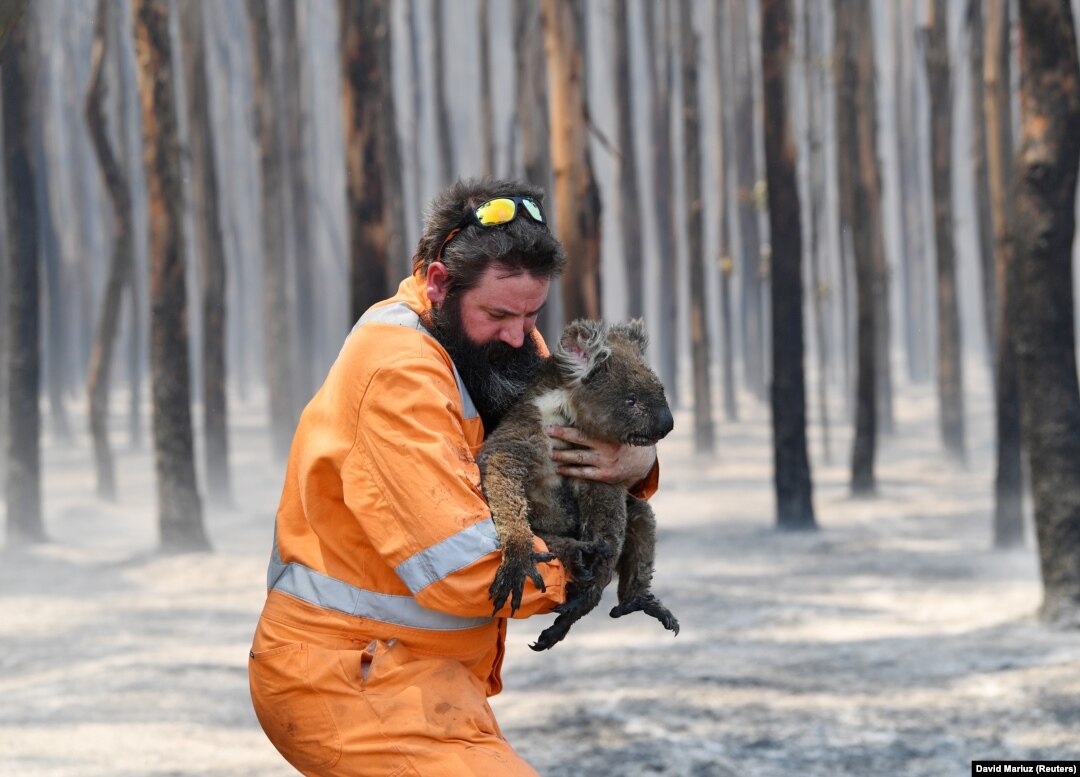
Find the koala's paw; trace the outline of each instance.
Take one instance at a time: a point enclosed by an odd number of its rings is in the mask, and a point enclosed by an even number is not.
[[[589,542],[581,542],[576,544],[567,562],[573,580],[582,585],[592,582],[599,566],[612,557],[613,549],[606,540],[600,539]]]
[[[531,579],[535,586],[542,591],[546,591],[546,586],[536,564],[552,561],[556,557],[550,553],[531,553],[523,557],[508,556],[504,551],[504,558],[489,589],[489,597],[493,603],[493,616],[501,609],[509,597],[511,602],[511,618],[520,606],[526,579]]]
[[[549,649],[562,640],[568,632],[571,625],[577,620],[579,616],[564,614],[558,617],[552,625],[542,631],[535,643],[530,644],[531,649],[538,652]]]
[[[617,618],[635,611],[640,611],[657,619],[667,630],[672,631],[676,636],[679,632],[679,623],[673,614],[651,593],[635,596],[615,606],[609,613],[611,617]]]

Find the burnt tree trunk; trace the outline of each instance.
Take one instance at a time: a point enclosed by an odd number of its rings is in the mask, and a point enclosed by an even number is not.
[[[934,232],[937,261],[937,374],[940,415],[940,429],[945,450],[952,457],[963,462],[965,458],[963,388],[960,321],[957,296],[955,240],[952,201],[952,93],[949,60],[946,0],[933,0],[926,57],[930,92],[931,116],[932,187],[934,210]]]
[[[183,239],[183,199],[181,181],[180,156],[168,0],[134,0],[136,49],[143,120],[144,155],[149,199],[151,275],[151,360],[155,453],[161,546],[168,551],[208,550],[209,544],[203,527],[202,508],[196,485],[190,403],[188,342],[186,316],[185,261]]]
[[[263,300],[265,323],[265,342],[272,453],[280,462],[287,457],[295,422],[295,403],[292,387],[292,355],[285,237],[284,174],[281,156],[282,142],[278,108],[275,102],[275,65],[268,6],[265,0],[248,0],[249,28],[251,43],[255,132],[257,141],[261,179],[261,212],[263,267]]]
[[[379,133],[381,125],[379,99],[383,92],[382,79],[390,77],[380,69],[379,45],[388,41],[375,37],[375,30],[386,23],[386,5],[380,0],[341,0],[344,134],[346,148],[348,213],[353,320],[357,320],[368,307],[385,297],[392,283],[384,203],[385,188],[380,160]]]
[[[448,103],[450,97],[449,86],[445,79],[446,61],[444,51],[445,45],[444,6],[443,2],[431,2],[431,34],[434,39],[433,50],[434,69],[433,88],[436,115],[437,161],[440,188],[449,185],[453,180],[457,169],[454,151],[452,125]],[[353,4],[359,0],[340,0],[344,3]],[[373,29],[367,28],[366,35],[370,35]],[[340,18],[345,19],[344,13]]]
[[[992,375],[996,370],[994,352],[996,333],[997,301],[994,250],[994,231],[988,170],[988,147],[984,108],[984,67],[985,47],[983,25],[983,0],[968,0],[967,15],[972,113],[971,155],[976,203],[976,221],[979,243],[979,264],[982,286],[982,303],[987,353]],[[990,14],[995,13],[994,2],[987,5]]]
[[[33,144],[36,76],[35,65],[37,58],[32,47],[31,17],[26,17],[11,30],[0,66],[0,98],[3,102],[3,140],[8,271],[7,318],[8,376],[6,462],[6,541],[13,546],[45,541],[42,507],[39,390],[40,370],[39,267],[38,260],[38,213],[34,195]]]
[[[565,320],[600,317],[600,253],[601,203],[590,155],[583,55],[585,45],[574,0],[541,0],[551,102],[551,141],[555,194],[556,229],[567,255],[574,258],[563,275],[561,286]]]
[[[110,501],[116,498],[115,470],[112,451],[108,437],[108,404],[112,358],[115,346],[123,293],[132,280],[134,267],[133,214],[130,186],[109,135],[104,112],[107,89],[105,78],[108,37],[108,0],[100,0],[95,21],[95,35],[92,53],[90,87],[86,97],[84,112],[90,135],[113,211],[113,239],[112,254],[105,294],[102,300],[94,344],[91,351],[87,381],[89,424],[93,442],[98,495]]]
[[[201,0],[182,0],[183,47],[192,170],[192,194],[195,206],[195,236],[201,268],[202,294],[202,329],[204,458],[208,499],[216,505],[231,504],[231,486],[227,418],[227,376],[225,346],[227,277],[226,272],[224,234],[219,201],[217,156],[214,144],[213,117],[205,55],[205,32]]]
[[[717,0],[714,4],[714,49],[717,53],[716,102],[718,132],[717,145],[718,168],[717,175],[717,207],[719,255],[719,291],[721,338],[721,381],[725,416],[730,422],[739,419],[736,387],[732,299],[732,278],[734,269],[732,241],[729,219],[729,204],[732,200],[730,163],[733,158],[732,139],[734,132],[727,103],[733,93],[730,29],[730,16],[727,0]]]
[[[514,0],[514,48],[516,79],[515,104],[518,143],[525,180],[542,187],[550,198],[554,188],[551,160],[549,100],[542,20],[539,5],[531,0]],[[558,309],[562,305],[558,287],[550,289],[548,304],[541,310],[537,325],[549,342],[555,342],[561,333],[562,324]],[[551,207],[546,210],[553,229],[557,228]]]
[[[869,6],[859,0],[838,0],[835,7],[838,152],[841,205],[846,221],[851,227],[857,307],[857,364],[855,428],[851,464],[851,492],[856,495],[868,495],[876,491],[875,464],[879,393],[876,386],[878,374],[875,361],[879,318],[875,313],[876,239],[880,237],[873,227],[878,218],[876,177],[865,168],[877,166],[871,122],[875,109],[872,90],[867,83],[873,76],[872,49],[868,47]]]
[[[982,75],[985,81],[983,113],[986,126],[987,154],[987,173],[993,224],[993,244],[997,314],[995,324],[996,475],[993,530],[994,546],[1000,548],[1021,547],[1024,543],[1023,494],[1023,474],[1017,366],[1015,349],[1016,315],[1015,247],[1012,240],[1013,230],[1008,198],[1012,190],[1011,169],[1013,151],[1010,76],[1009,12],[1007,3],[989,5],[985,34],[985,56]]]
[[[1080,78],[1075,27],[1069,3],[1058,0],[1026,0],[1020,4],[1021,139],[1014,170],[1018,324],[1016,346],[1019,363],[1023,436],[1029,459],[1044,595],[1040,616],[1047,621],[1080,628],[1080,390],[1077,383],[1072,266],[1078,162],[1080,158]]]
[[[299,405],[314,393],[319,376],[317,339],[315,286],[318,270],[311,232],[312,187],[309,168],[310,151],[312,140],[308,127],[308,86],[303,67],[300,39],[302,29],[297,0],[291,0],[280,4],[284,43],[282,56],[284,141],[286,169],[284,173],[291,199],[290,220],[292,227],[292,254],[294,258],[291,275],[295,292],[295,313],[297,348],[295,354],[297,359],[293,385]]]
[[[772,319],[772,367],[771,396],[778,528],[792,530],[816,529],[812,500],[812,486],[807,452],[802,303],[803,296],[800,215],[794,143],[786,102],[791,43],[790,0],[761,0],[765,146],[769,220],[772,239],[771,303]]]
[[[734,96],[737,193],[741,255],[739,266],[741,272],[743,353],[744,376],[747,386],[755,396],[764,398],[766,381],[764,331],[763,281],[768,272],[762,256],[762,240],[759,222],[762,199],[754,151],[755,111],[753,72],[746,2],[733,2],[731,16],[736,92]]]
[[[691,355],[693,387],[694,446],[696,453],[711,455],[714,449],[715,437],[712,415],[712,396],[709,372],[711,351],[706,316],[704,235],[701,172],[702,163],[698,87],[698,48],[697,37],[693,30],[693,18],[690,0],[680,0],[680,41],[682,74],[684,171],[689,282]]]
[[[645,25],[649,80],[653,194],[652,198],[657,215],[659,282],[661,305],[656,328],[658,335],[658,371],[673,405],[678,403],[677,346],[673,315],[677,249],[675,231],[674,180],[670,115],[673,85],[671,6],[669,0],[655,0],[645,4],[646,18]]]
[[[828,287],[822,273],[822,240],[826,199],[826,167],[824,142],[825,124],[825,100],[828,71],[824,64],[826,53],[823,8],[819,5],[807,2],[804,6],[804,38],[806,67],[807,119],[807,139],[809,176],[808,191],[810,199],[807,223],[813,312],[818,370],[817,402],[821,428],[824,462],[831,463],[830,429],[827,397],[828,391],[829,346],[825,305],[828,295]]]
[[[15,27],[19,22],[27,6],[28,0],[0,0],[0,52],[2,52],[6,46],[10,34]]]
[[[628,315],[632,318],[644,316],[644,263],[641,226],[642,214],[635,146],[634,107],[631,84],[630,39],[627,2],[616,2],[612,8],[614,27],[614,63],[615,69],[619,157],[620,224],[626,273]]]
[[[491,70],[490,41],[488,0],[478,0],[477,11],[477,25],[478,48],[481,78],[479,83],[480,91],[480,117],[482,164],[482,175],[489,177],[495,175],[495,161],[494,124],[491,88],[491,79],[487,77]]]

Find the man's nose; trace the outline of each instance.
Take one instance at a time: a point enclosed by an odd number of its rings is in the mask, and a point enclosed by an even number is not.
[[[505,343],[515,348],[522,347],[526,333],[523,323],[517,322],[503,327],[500,333],[500,340]]]

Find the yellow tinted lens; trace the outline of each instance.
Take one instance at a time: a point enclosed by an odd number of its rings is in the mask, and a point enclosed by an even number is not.
[[[480,223],[486,226],[498,225],[510,222],[514,217],[516,209],[514,201],[508,198],[497,198],[489,201],[480,206],[476,211],[476,216]]]
[[[538,204],[533,199],[524,198],[520,201],[532,219],[543,224],[543,217]]]

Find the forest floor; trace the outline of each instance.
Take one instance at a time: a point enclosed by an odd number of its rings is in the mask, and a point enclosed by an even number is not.
[[[1034,550],[1002,552],[990,548],[992,422],[987,398],[969,400],[968,467],[950,464],[939,451],[932,387],[912,387],[897,406],[897,433],[884,439],[878,465],[880,495],[855,501],[847,493],[848,434],[834,431],[832,465],[822,464],[820,431],[812,430],[817,533],[782,533],[775,531],[769,420],[766,408],[743,398],[744,420],[718,426],[719,453],[707,463],[692,456],[689,415],[678,413],[676,432],[661,444],[662,489],[653,501],[660,525],[655,590],[682,622],[677,638],[643,615],[609,620],[610,595],[553,650],[536,655],[527,646],[551,618],[511,622],[504,672],[505,691],[491,701],[508,739],[546,777],[906,775],[933,777],[969,775],[973,759],[1080,759],[1080,633],[1047,629],[1034,618],[1042,594]],[[250,636],[264,596],[264,576],[282,470],[270,462],[260,405],[235,403],[232,436],[236,507],[206,514],[213,554],[159,555],[151,458],[146,451],[119,451],[120,503],[107,505],[95,497],[88,441],[47,442],[44,453],[47,544],[0,554],[0,774],[33,777],[253,776],[293,774],[259,730],[248,699],[246,667]]]

